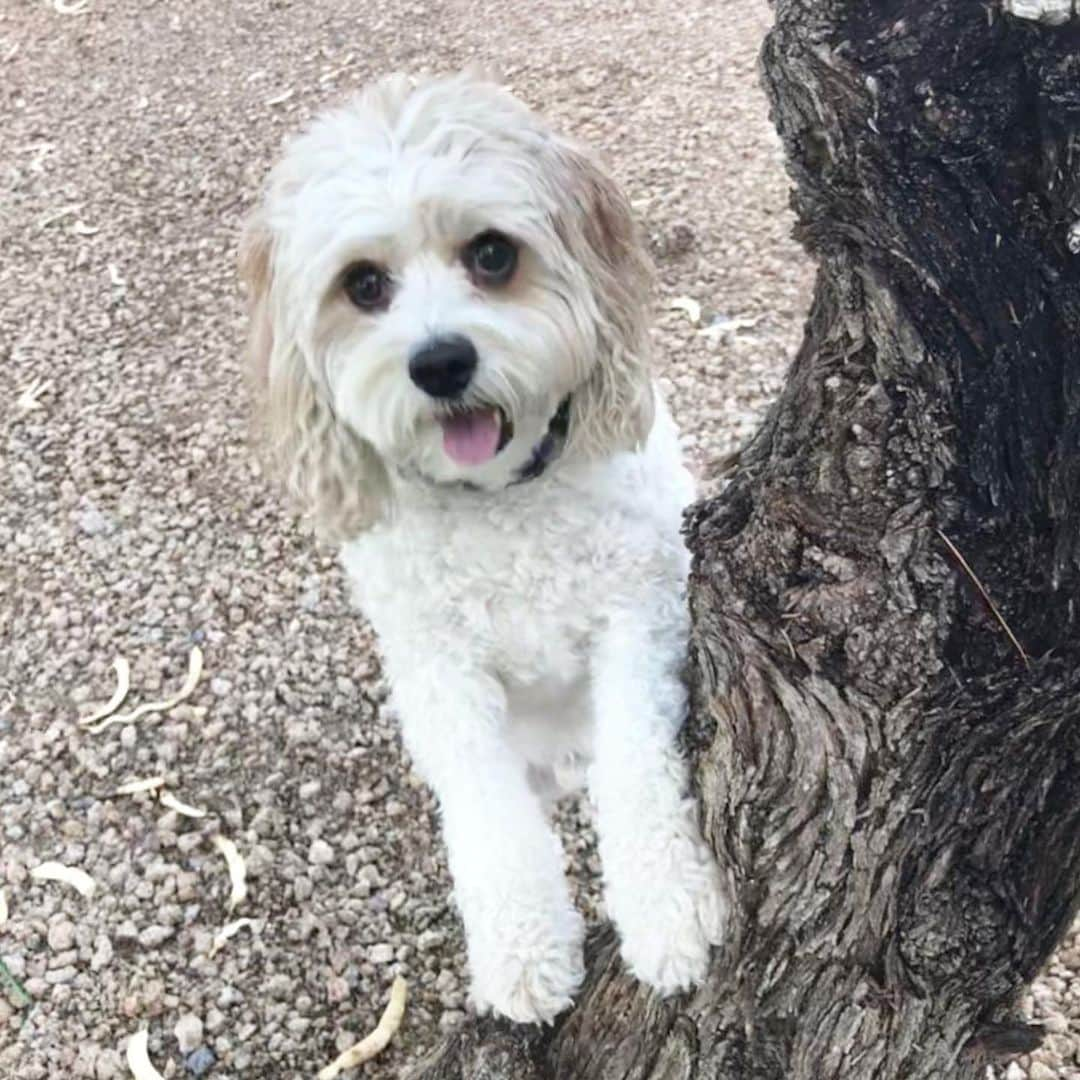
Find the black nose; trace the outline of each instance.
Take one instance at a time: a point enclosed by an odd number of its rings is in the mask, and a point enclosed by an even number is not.
[[[411,357],[409,363],[409,374],[415,384],[432,397],[445,399],[458,397],[465,391],[476,368],[478,359],[476,349],[470,340],[460,335],[451,335],[430,342],[419,349]]]

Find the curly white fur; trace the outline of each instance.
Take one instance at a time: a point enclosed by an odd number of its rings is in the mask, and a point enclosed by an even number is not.
[[[673,423],[650,383],[647,340],[648,274],[624,197],[587,152],[553,133],[509,93],[472,74],[416,82],[393,76],[320,119],[289,145],[245,241],[242,266],[252,291],[252,358],[269,436],[295,491],[324,530],[338,538],[357,602],[378,633],[395,705],[416,767],[438,793],[457,903],[465,923],[474,1003],[520,1021],[547,1021],[569,1005],[582,977],[582,921],[569,899],[560,846],[546,816],[547,800],[584,773],[595,806],[607,904],[631,971],[666,994],[700,981],[725,919],[716,866],[699,833],[677,737],[687,703],[681,675],[688,630],[681,511],[694,494]],[[444,450],[439,406],[408,377],[408,355],[427,340],[449,334],[467,336],[480,356],[467,401],[497,407],[513,422],[512,437],[490,461],[462,466]],[[510,284],[496,292],[477,287],[461,264],[469,240],[491,228],[514,239],[520,262]],[[374,261],[392,273],[394,299],[381,311],[360,311],[345,298],[341,275],[356,260]],[[543,476],[514,483],[567,394],[571,401],[568,443]]]

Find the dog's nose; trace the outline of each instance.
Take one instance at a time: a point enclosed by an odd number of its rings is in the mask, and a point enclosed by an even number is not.
[[[409,373],[412,380],[417,386],[432,397],[444,399],[458,397],[465,391],[477,366],[478,358],[476,348],[469,339],[459,335],[451,335],[430,342],[414,352],[409,361]]]

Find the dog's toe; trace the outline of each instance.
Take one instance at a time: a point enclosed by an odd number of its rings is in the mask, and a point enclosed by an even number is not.
[[[487,935],[482,943],[470,938],[470,966],[473,972],[471,999],[478,1012],[492,1011],[519,1023],[548,1023],[570,1006],[584,976],[583,951],[584,924],[576,912],[565,914],[558,927],[534,928],[534,932],[506,938],[499,934]]]
[[[711,946],[723,942],[726,919],[726,906],[717,871],[710,852],[699,841],[668,872],[643,876],[633,905],[624,905],[617,921],[621,942],[621,953],[633,975],[665,995],[689,989],[703,981],[708,969]]]

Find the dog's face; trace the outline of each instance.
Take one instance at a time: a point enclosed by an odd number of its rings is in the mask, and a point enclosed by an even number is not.
[[[271,176],[265,201],[244,241],[243,268],[252,292],[252,355],[271,439],[289,468],[292,484],[328,532],[345,537],[371,524],[386,508],[392,474],[431,484],[461,483],[495,491],[521,478],[564,398],[570,400],[570,446],[593,456],[633,446],[646,436],[653,414],[645,342],[649,278],[624,198],[583,151],[551,133],[525,106],[494,84],[465,75],[413,84],[401,76],[379,82],[347,107],[325,115],[292,142]]]

